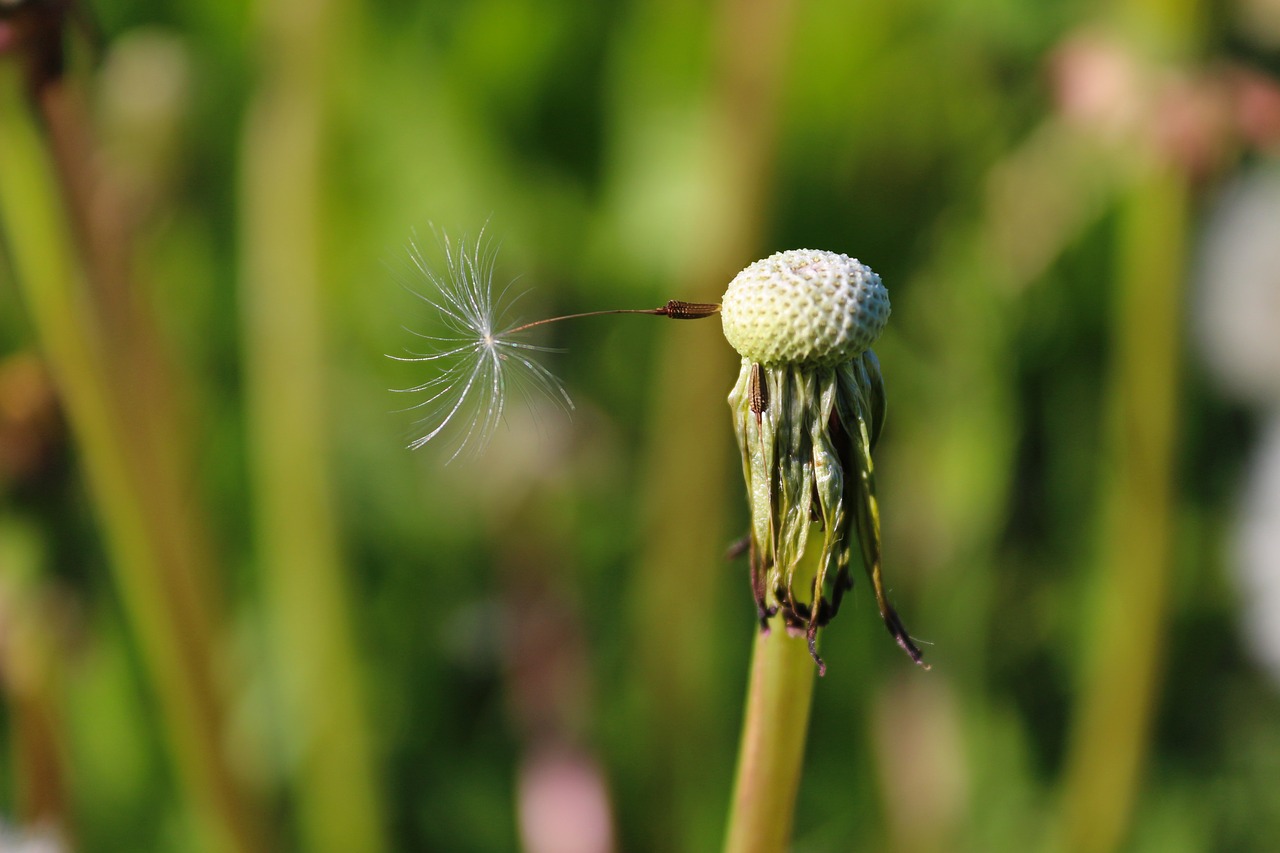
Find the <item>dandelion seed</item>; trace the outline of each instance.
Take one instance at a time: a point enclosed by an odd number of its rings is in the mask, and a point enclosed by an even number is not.
[[[438,274],[425,260],[415,239],[409,246],[410,260],[428,287],[427,291],[409,290],[431,308],[444,330],[434,336],[405,329],[426,343],[425,352],[411,352],[403,356],[387,356],[397,361],[427,363],[435,368],[433,377],[416,386],[395,390],[399,393],[426,395],[406,410],[420,413],[416,425],[422,433],[408,445],[416,450],[438,439],[453,449],[447,461],[480,453],[504,419],[508,394],[516,392],[532,410],[538,399],[547,399],[569,413],[575,405],[560,379],[537,360],[537,355],[558,350],[524,341],[523,335],[535,327],[563,320],[610,314],[647,314],[679,319],[697,319],[717,314],[720,305],[672,301],[657,309],[615,309],[580,313],[523,323],[513,318],[514,308],[527,291],[515,292],[513,280],[495,295],[493,285],[497,247],[485,238],[484,228],[469,247],[465,239],[456,247],[446,234],[437,235],[445,258],[445,275]]]
[[[446,234],[438,235],[446,266],[442,275],[427,263],[416,240],[409,244],[410,261],[428,288],[410,290],[431,308],[442,330],[436,335],[407,330],[426,343],[425,351],[390,357],[397,361],[428,363],[435,368],[433,377],[410,388],[396,389],[398,393],[425,395],[407,409],[419,413],[416,425],[422,433],[408,445],[414,450],[438,439],[451,447],[450,460],[482,451],[503,419],[509,392],[516,390],[530,406],[540,396],[571,412],[573,404],[560,379],[536,360],[536,354],[551,350],[521,339],[521,329],[509,319],[523,293],[513,291],[514,281],[495,294],[492,286],[497,247],[485,239],[483,229],[472,245],[455,245]]]

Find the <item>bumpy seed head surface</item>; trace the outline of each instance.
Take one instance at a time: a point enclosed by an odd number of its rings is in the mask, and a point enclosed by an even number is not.
[[[845,254],[803,249],[780,252],[750,265],[731,281],[722,300],[721,317],[726,338],[741,355],[761,365],[796,363],[830,366],[847,361],[870,347],[881,332],[890,314],[889,298],[879,276],[868,267]]]

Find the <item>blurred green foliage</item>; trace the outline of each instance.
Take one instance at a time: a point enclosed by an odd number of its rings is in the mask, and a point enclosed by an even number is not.
[[[0,304],[0,666],[3,676],[0,819],[17,827],[53,820],[77,850],[529,850],[538,791],[559,796],[580,836],[606,793],[618,850],[699,850],[720,844],[755,616],[744,567],[719,556],[747,525],[725,398],[736,370],[717,326],[610,317],[551,327],[542,341],[566,351],[547,358],[579,405],[573,417],[517,407],[485,456],[447,466],[437,447],[409,454],[413,417],[390,390],[425,382],[421,367],[387,360],[432,331],[404,247],[433,223],[456,236],[487,228],[501,243],[498,280],[521,279],[523,317],[716,298],[737,269],[775,250],[803,246],[849,252],[883,275],[895,313],[878,349],[891,403],[878,457],[890,591],[935,668],[921,673],[893,647],[862,584],[825,636],[794,850],[1271,850],[1280,833],[1280,695],[1244,653],[1226,554],[1254,420],[1209,380],[1186,336],[1187,280],[1204,208],[1250,150],[1248,140],[1218,141],[1209,167],[1179,161],[1134,126],[1075,120],[1058,97],[1072,39],[1103,38],[1152,80],[1171,68],[1191,78],[1219,62],[1275,62],[1277,45],[1252,31],[1241,8],[1132,2],[1106,21],[1085,4],[1028,2],[575,3],[498,0],[383,4],[134,0],[93,6],[101,38],[71,25],[68,85],[81,89],[93,160],[127,220],[115,233],[140,316],[120,326],[71,225],[35,232],[36,208],[65,201],[38,134],[47,116],[25,96],[18,38],[0,58],[3,228]],[[166,554],[178,554],[206,591],[185,600]],[[97,336],[123,336],[118,363],[92,355]],[[1108,93],[1147,119],[1149,89]],[[42,315],[39,275],[71,295]],[[206,634],[164,603],[174,594],[209,624]],[[579,774],[555,788],[554,759]]]

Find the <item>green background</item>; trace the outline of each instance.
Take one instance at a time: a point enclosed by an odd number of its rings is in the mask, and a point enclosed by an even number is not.
[[[0,58],[0,182],[6,263],[0,267],[0,392],[8,451],[0,487],[0,813],[11,827],[55,820],[80,851],[535,850],[520,830],[541,778],[579,832],[603,789],[618,850],[716,850],[726,814],[754,617],[745,564],[723,558],[748,521],[726,402],[738,365],[715,320],[675,324],[644,317],[595,318],[544,328],[545,365],[565,381],[577,411],[525,410],[518,395],[487,453],[448,465],[441,447],[410,453],[414,419],[394,390],[427,381],[429,367],[387,360],[437,330],[405,251],[416,232],[430,261],[442,263],[430,227],[500,243],[497,284],[519,277],[521,318],[718,297],[737,270],[777,249],[810,247],[854,254],[884,277],[895,311],[879,344],[890,412],[877,454],[887,586],[934,669],[918,671],[891,643],[862,582],[822,640],[829,673],[818,682],[794,835],[796,851],[1268,851],[1280,840],[1280,696],[1242,645],[1231,559],[1233,526],[1262,415],[1224,390],[1195,343],[1196,261],[1205,219],[1226,182],[1268,156],[1227,118],[1231,64],[1274,68],[1280,45],[1240,4],[1125,2],[1104,16],[1091,4],[1022,0],[629,2],[136,2],[96,3],[97,35],[73,23],[67,86],[80,93],[89,171],[105,180],[97,227],[124,262],[134,318],[114,315],[74,230],[13,50]],[[1186,131],[1210,152],[1168,141],[1169,103],[1193,103],[1183,85],[1223,108]],[[1101,67],[1101,106],[1075,108],[1063,93]],[[552,758],[577,769],[578,789],[533,773]]]

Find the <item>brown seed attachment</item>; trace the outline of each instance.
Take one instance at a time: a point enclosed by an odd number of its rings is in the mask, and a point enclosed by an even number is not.
[[[663,308],[658,309],[657,313],[664,315],[672,319],[682,320],[687,319],[702,319],[719,313],[721,306],[717,303],[696,303],[677,300],[669,300]]]

